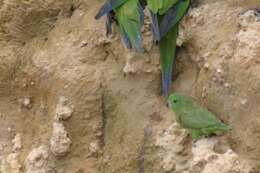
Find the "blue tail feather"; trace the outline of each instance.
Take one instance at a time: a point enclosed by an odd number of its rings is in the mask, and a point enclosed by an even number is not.
[[[163,95],[166,97],[168,97],[170,90],[170,88],[172,80],[172,67],[169,67],[169,68],[162,72],[162,79],[163,91]]]
[[[128,36],[125,32],[126,31],[122,31],[121,35],[122,33],[122,40],[124,44],[127,49],[131,49],[132,47],[130,40]]]
[[[136,39],[134,41],[133,45],[136,51],[140,53],[143,53],[144,51],[143,47],[142,46],[142,40],[141,35],[138,35]]]
[[[98,13],[95,17],[95,19],[98,19],[107,14],[114,9],[118,8],[120,6],[126,2],[128,0],[107,0],[107,2],[105,2],[101,8]]]
[[[144,16],[144,10],[146,5],[146,1],[144,0],[139,0],[139,5],[140,19],[142,22],[142,26],[144,23],[144,18],[145,14]]]
[[[141,32],[141,28],[139,31],[139,33],[136,39],[135,39],[133,44],[136,51],[142,53],[144,52],[144,49],[142,47],[142,41]],[[140,18],[141,23],[140,28],[142,27],[144,23],[144,11],[145,5],[144,7],[145,3],[144,5],[145,2],[142,0],[141,0],[139,4],[139,8]]]
[[[140,3],[139,6],[140,19],[142,23],[143,26],[144,23],[144,10],[143,12],[144,9]]]
[[[154,14],[151,10],[150,13],[152,22],[151,27],[153,35],[155,41],[159,41],[160,39],[160,34],[159,27],[158,18],[156,14]]]

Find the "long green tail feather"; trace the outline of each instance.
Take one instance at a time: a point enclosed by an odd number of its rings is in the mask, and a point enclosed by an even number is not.
[[[172,27],[172,29],[161,39],[159,43],[160,53],[160,61],[161,65],[162,77],[163,95],[167,97],[169,95],[172,78],[173,66],[175,59],[176,46],[176,42],[178,34],[178,24],[176,24],[176,25]]]
[[[232,128],[232,127],[223,123],[220,124],[215,127],[218,128],[220,131],[227,132],[233,129]]]
[[[213,126],[202,129],[201,131],[203,135],[207,135],[216,134],[224,132],[230,132],[228,131],[232,130],[231,126],[227,125],[223,123],[218,123],[220,124],[217,124]]]

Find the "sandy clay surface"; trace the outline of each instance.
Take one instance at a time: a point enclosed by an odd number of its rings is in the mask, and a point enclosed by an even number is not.
[[[119,34],[115,32],[112,37],[105,37],[104,20],[95,21],[93,17],[103,2],[95,0],[0,0],[0,168],[0,173],[260,173],[260,29],[260,20],[250,8],[260,8],[260,2],[256,0],[198,0],[193,2],[192,8],[182,22],[178,43],[179,47],[172,91],[180,91],[193,96],[225,122],[230,124],[233,128],[232,132],[218,137],[214,137],[192,142],[186,131],[176,123],[174,114],[166,105],[165,99],[161,97],[159,56],[157,47],[153,45],[148,20],[143,29],[145,54],[141,55],[127,50],[122,46]]]

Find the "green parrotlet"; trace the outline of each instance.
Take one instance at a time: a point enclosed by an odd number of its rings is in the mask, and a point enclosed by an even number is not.
[[[207,109],[199,105],[195,100],[190,97],[180,93],[174,93],[170,95],[168,99],[168,103],[171,108],[175,113],[176,114],[177,122],[184,128],[188,130],[191,135],[192,139],[196,140],[206,136],[209,136],[214,134],[218,134],[223,132],[227,132],[231,130],[230,126],[225,124],[219,120],[216,116]]]

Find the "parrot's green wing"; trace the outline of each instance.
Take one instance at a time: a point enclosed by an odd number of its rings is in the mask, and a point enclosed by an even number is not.
[[[152,31],[154,38],[155,41],[160,41],[161,37],[160,35],[158,19],[159,15],[162,15],[168,11],[172,6],[178,2],[178,0],[147,0],[147,4],[151,14],[151,18],[152,22],[151,25]]]
[[[96,13],[95,19],[98,19],[107,14],[114,9],[118,8],[120,6],[129,0],[107,0],[100,9],[97,14]]]
[[[155,14],[163,15],[164,14],[169,10],[167,9],[169,9],[177,2],[182,0],[147,0],[147,4],[149,9]]]
[[[163,15],[164,14],[175,4],[179,1],[183,1],[181,0],[161,0],[162,4],[159,10],[159,15]]]
[[[140,13],[140,9],[141,7],[138,0],[129,0],[124,4],[122,5],[118,8],[115,11],[116,16],[120,30],[127,34],[128,37],[133,47],[139,52],[143,52],[142,45],[141,33],[142,21],[142,17]]]
[[[120,33],[121,33],[122,37],[122,40],[124,44],[127,49],[131,49],[132,47],[130,40],[127,33],[125,32],[124,28],[119,26],[118,28]]]
[[[163,1],[165,0],[147,0],[147,4],[149,9],[155,14],[157,14],[159,10],[160,9],[161,9],[163,5]]]
[[[191,108],[187,108],[187,110],[183,111],[184,112],[180,113],[179,118],[180,123],[184,128],[191,129],[201,129],[206,128],[217,125],[223,123],[218,119],[210,112],[207,109],[203,108],[196,108],[198,109]]]
[[[175,25],[177,25],[184,16],[188,10],[190,5],[190,0],[179,0],[178,2],[173,5],[170,9],[168,9],[164,16],[164,17],[160,24],[160,33],[161,37],[162,37],[169,32],[170,29]]]

